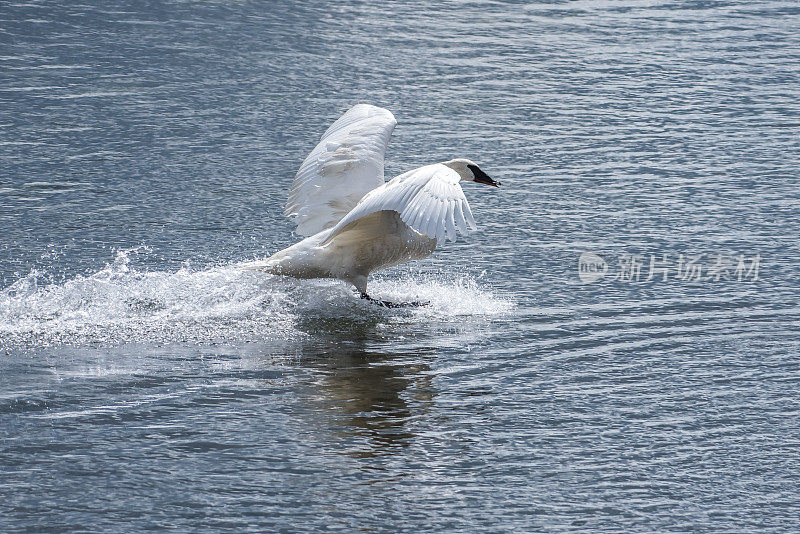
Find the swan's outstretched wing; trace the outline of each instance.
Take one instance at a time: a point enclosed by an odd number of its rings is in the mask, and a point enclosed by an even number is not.
[[[328,128],[317,145],[303,162],[295,177],[284,214],[288,216],[296,216],[296,232],[301,235],[308,236],[335,225],[354,207],[365,194],[384,183],[384,154],[390,136],[396,124],[394,116],[386,109],[366,104],[358,104],[348,111]]]
[[[468,202],[459,184],[460,176],[456,171],[442,164],[433,164],[416,169],[397,177],[366,195],[333,229],[323,244],[328,242],[350,224],[370,214],[385,210],[399,212],[401,220],[418,232],[441,241],[446,238],[455,241],[457,228],[461,233],[467,233],[468,228],[475,229],[475,223]]]

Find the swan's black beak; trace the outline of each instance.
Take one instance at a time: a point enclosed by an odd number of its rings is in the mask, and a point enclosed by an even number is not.
[[[485,173],[481,169],[474,165],[468,165],[473,174],[475,182],[489,185],[499,187],[501,184],[491,178]]]

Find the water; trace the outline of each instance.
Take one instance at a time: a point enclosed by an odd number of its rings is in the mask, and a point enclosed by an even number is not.
[[[800,7],[794,2],[558,2],[533,4],[457,2],[435,4],[188,2],[151,4],[11,2],[0,6],[0,531],[17,531],[518,531],[792,531],[800,526],[799,286],[797,282],[800,148]],[[294,241],[281,211],[293,173],[329,123],[358,101],[386,106],[400,121],[387,154],[387,175],[454,157],[474,158],[503,188],[464,186],[481,230],[424,260],[379,274],[369,287],[377,298],[431,300],[426,308],[385,310],[362,301],[342,282],[286,280],[237,270],[235,263],[266,256]],[[591,284],[580,281],[579,258],[589,251],[606,261],[607,273]],[[641,254],[638,280],[630,269],[629,254]],[[716,277],[708,273],[719,259],[732,263]]]

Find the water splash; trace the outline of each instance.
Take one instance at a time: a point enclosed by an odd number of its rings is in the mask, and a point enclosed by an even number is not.
[[[63,283],[48,282],[44,272],[32,271],[0,292],[0,348],[58,345],[114,344],[140,342],[163,344],[176,342],[205,343],[283,339],[306,336],[307,331],[297,326],[317,319],[399,321],[457,320],[470,315],[500,314],[512,308],[510,302],[480,287],[470,278],[448,278],[443,275],[403,275],[398,279],[385,276],[371,282],[371,293],[393,301],[420,300],[431,302],[428,306],[416,309],[388,310],[360,300],[346,284],[329,280],[298,280],[242,270],[235,264],[196,269],[185,267],[173,272],[138,270],[132,266],[132,255],[148,252],[141,248],[118,251],[114,260],[95,273],[87,276],[80,275]]]

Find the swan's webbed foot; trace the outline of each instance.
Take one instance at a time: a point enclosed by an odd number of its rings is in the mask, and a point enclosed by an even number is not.
[[[361,298],[369,301],[379,306],[390,308],[417,307],[425,306],[431,303],[428,302],[414,301],[397,303],[373,298],[366,293],[361,293]]]

